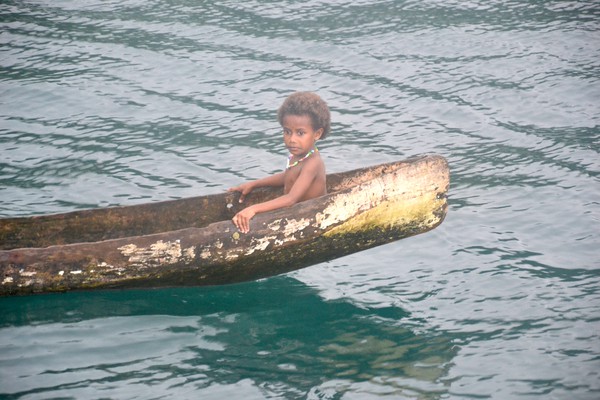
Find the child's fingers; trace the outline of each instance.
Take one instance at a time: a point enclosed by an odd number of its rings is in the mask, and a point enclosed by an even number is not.
[[[245,188],[244,187],[241,191],[241,193],[239,201],[241,203],[245,200],[247,193],[248,195],[251,191],[251,189]]]
[[[243,221],[243,231],[244,233],[248,233],[249,231],[249,222],[250,222],[249,218],[245,218],[244,216]]]
[[[226,190],[229,192],[240,192],[240,197],[238,201],[241,203],[245,200],[246,195],[251,192],[251,189],[249,189],[245,186],[243,185],[239,185],[241,186],[232,187]]]
[[[240,223],[241,227],[241,231],[244,233],[247,233],[248,231],[248,220],[246,217],[242,217]]]
[[[249,230],[249,220],[238,214],[236,214],[232,220],[237,229],[243,233],[247,233]]]

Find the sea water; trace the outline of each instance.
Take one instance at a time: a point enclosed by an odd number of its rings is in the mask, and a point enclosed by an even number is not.
[[[331,105],[332,135],[318,144],[329,173],[430,153],[445,155],[452,169],[448,216],[441,226],[428,233],[281,276],[232,286],[73,293],[0,299],[0,399],[374,399],[596,399],[600,397],[600,112],[600,3],[596,1],[436,1],[341,1],[11,0],[0,3],[0,216],[26,216],[159,201],[224,191],[233,185],[283,170],[286,155],[275,111],[287,95],[296,90],[316,91]]]

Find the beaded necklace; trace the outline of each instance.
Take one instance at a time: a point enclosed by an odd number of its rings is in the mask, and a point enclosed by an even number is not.
[[[309,157],[316,152],[318,152],[317,146],[313,146],[315,147],[309,151],[304,157],[290,164],[291,161],[293,157],[293,154],[290,154],[287,160],[286,170],[291,168],[297,165]]]

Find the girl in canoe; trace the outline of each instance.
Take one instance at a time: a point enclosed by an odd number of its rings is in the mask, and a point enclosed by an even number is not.
[[[321,196],[326,194],[326,174],[325,167],[316,145],[317,140],[325,138],[330,130],[330,112],[328,106],[317,94],[309,92],[296,92],[286,98],[278,111],[278,120],[283,130],[283,137],[284,143],[289,152],[286,169],[278,174],[242,184],[228,190],[241,192],[240,203],[242,203],[246,195],[256,188],[267,186],[283,186],[283,195],[272,200],[250,206],[237,213],[232,219],[237,228],[244,233],[249,232],[250,220],[256,214],[294,205],[299,202]]]

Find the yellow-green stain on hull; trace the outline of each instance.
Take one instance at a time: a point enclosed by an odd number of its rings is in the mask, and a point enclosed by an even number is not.
[[[436,211],[442,210],[446,203],[445,199],[438,199],[434,193],[427,196],[423,196],[419,198],[385,201],[377,206],[362,213],[354,217],[324,233],[326,237],[335,235],[352,233],[374,228],[391,228],[403,225],[409,225],[413,226],[416,224],[430,229],[441,223],[441,217],[436,215]]]

